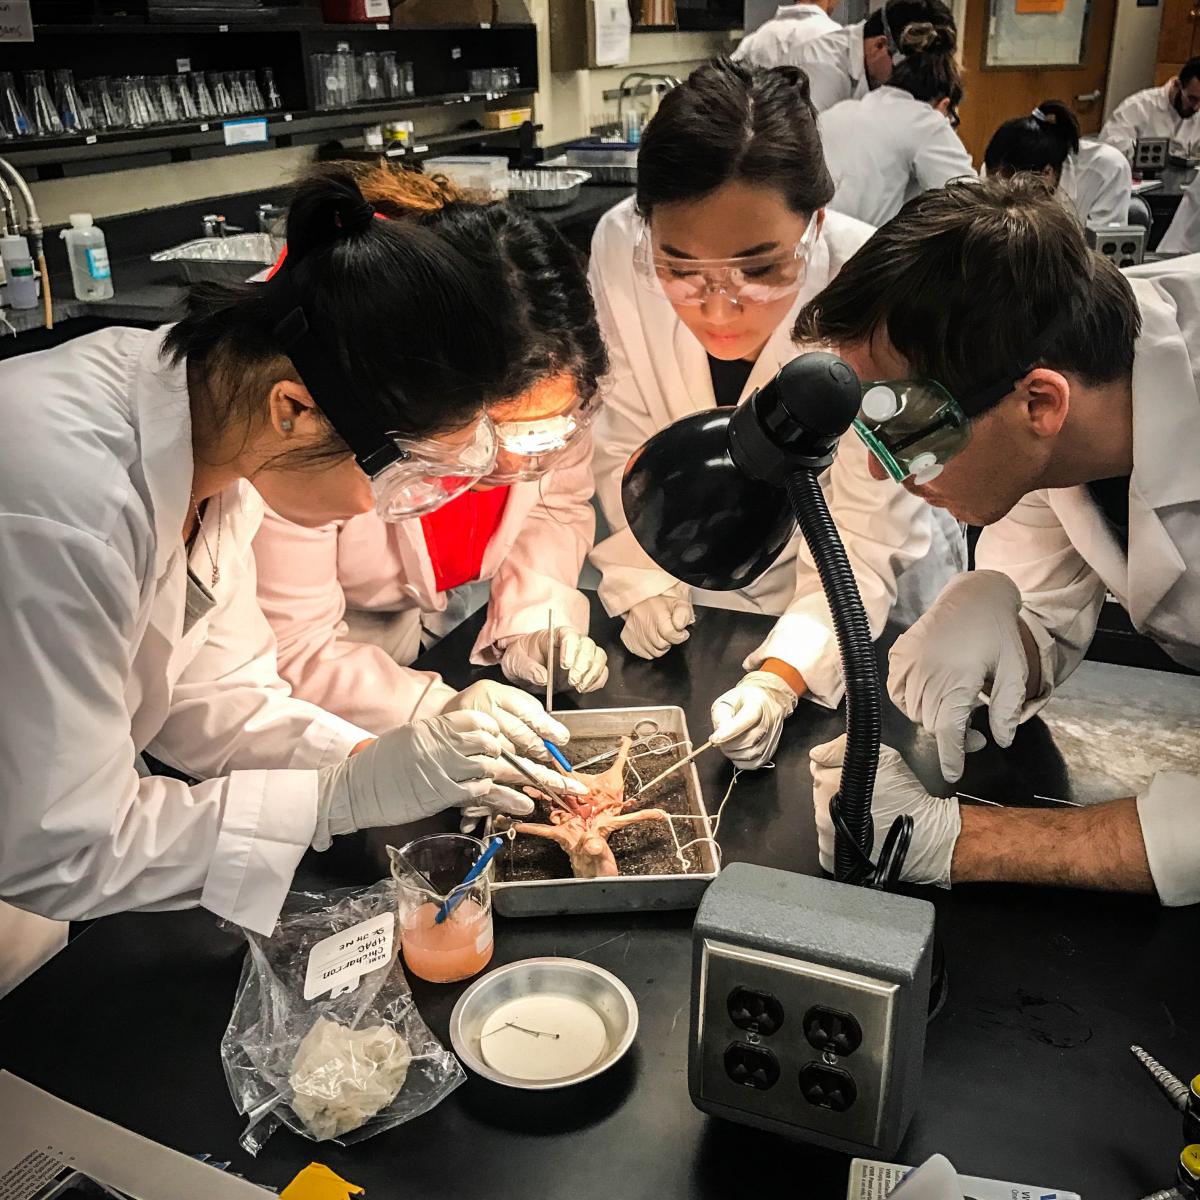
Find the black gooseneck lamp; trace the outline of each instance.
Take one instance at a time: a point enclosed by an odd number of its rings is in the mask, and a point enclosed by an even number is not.
[[[667,572],[690,585],[711,590],[734,590],[750,584],[774,562],[798,525],[814,559],[832,615],[843,667],[847,704],[847,746],[840,791],[831,808],[835,826],[835,878],[846,883],[886,884],[897,880],[911,831],[911,818],[902,818],[890,831],[875,868],[870,861],[873,835],[871,804],[881,733],[881,691],[868,622],[855,579],[819,483],[819,474],[831,464],[838,439],[849,429],[861,406],[861,383],[849,364],[830,353],[812,351],[791,361],[768,383],[737,408],[701,412],[679,420],[647,441],[628,462],[622,484],[623,505],[630,529],[647,554]]]

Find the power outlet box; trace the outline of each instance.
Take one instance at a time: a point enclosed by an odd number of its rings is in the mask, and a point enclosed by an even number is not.
[[[1147,230],[1140,226],[1114,226],[1096,227],[1088,226],[1085,232],[1088,244],[1102,255],[1108,258],[1120,269],[1140,264],[1145,257]]]
[[[735,862],[726,867],[705,894],[694,925],[689,1087],[694,1104],[707,1113],[846,1152],[894,1153],[916,1108],[923,1057],[933,948],[934,908],[926,901]]]
[[[1168,138],[1143,138],[1135,140],[1132,164],[1134,171],[1141,173],[1162,171],[1168,164],[1170,143]]]

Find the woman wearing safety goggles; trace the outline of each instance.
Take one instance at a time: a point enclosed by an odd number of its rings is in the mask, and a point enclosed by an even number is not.
[[[65,940],[62,922],[127,910],[201,906],[250,929],[269,935],[302,854],[358,829],[402,824],[446,810],[531,812],[532,802],[519,791],[530,769],[554,789],[579,790],[572,781],[533,762],[514,768],[517,725],[468,705],[372,736],[369,730],[293,696],[278,678],[272,634],[257,605],[252,542],[265,501],[277,512],[313,528],[369,511],[392,486],[415,445],[475,425],[482,411],[509,398],[521,363],[542,352],[537,338],[505,316],[491,268],[419,222],[380,221],[349,175],[334,169],[299,185],[288,217],[288,265],[265,285],[198,287],[181,322],[155,331],[112,328],[0,364],[0,584],[0,652],[9,704],[0,731],[0,898],[0,993]],[[580,281],[547,261],[542,285],[574,292]],[[493,469],[491,448],[464,468],[475,479]],[[526,696],[550,737],[566,735]]]
[[[797,537],[765,575],[742,592],[722,593],[695,591],[650,564],[626,526],[619,485],[628,457],[654,433],[685,415],[743,401],[799,352],[790,335],[796,312],[830,281],[873,232],[868,225],[825,209],[833,193],[803,75],[788,67],[770,71],[720,59],[702,66],[667,95],[645,132],[639,154],[637,195],[604,216],[593,240],[591,279],[600,321],[613,361],[597,426],[596,477],[600,500],[615,533],[596,547],[591,558],[603,574],[599,593],[608,611],[625,615],[624,645],[644,658],[659,657],[687,638],[695,601],[781,615],[772,633],[744,664],[750,674],[713,704],[714,741],[740,766],[760,766],[772,755],[785,719],[806,690],[821,704],[837,704],[842,692],[837,646],[818,577]],[[914,617],[966,559],[958,523],[901,495],[885,497],[871,482],[864,452],[851,446],[835,463],[827,479],[827,494],[876,631],[889,616]],[[705,511],[719,521],[719,496]]]
[[[545,685],[549,650],[548,613],[557,627],[555,685],[589,692],[607,681],[606,656],[587,635],[590,609],[576,582],[594,533],[590,432],[597,405],[596,386],[606,362],[585,280],[573,250],[543,221],[519,210],[462,203],[448,186],[397,168],[373,167],[356,172],[358,183],[376,211],[393,220],[419,224],[468,253],[487,278],[485,293],[510,352],[510,365],[493,402],[469,423],[428,436],[395,438],[398,455],[372,478],[373,511],[310,529],[269,512],[255,541],[260,602],[276,634],[281,672],[298,695],[372,730],[441,712],[448,706],[484,707],[521,738],[523,754],[545,758],[540,738],[551,725],[557,742],[567,735],[528,694],[492,681],[479,682],[459,697],[438,678],[408,667],[425,640],[449,630],[486,596],[487,618],[472,653],[472,662],[500,665],[508,679],[533,686]],[[473,354],[474,331],[463,327],[462,357]]]

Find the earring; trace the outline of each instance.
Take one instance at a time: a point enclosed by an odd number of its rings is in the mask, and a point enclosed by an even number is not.
[[[293,430],[293,421],[290,419],[283,419],[281,422],[281,428],[284,433],[291,433]]]

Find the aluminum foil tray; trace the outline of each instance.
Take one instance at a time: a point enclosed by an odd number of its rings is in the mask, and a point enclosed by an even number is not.
[[[266,233],[243,233],[226,236],[196,239],[151,255],[151,262],[172,264],[186,282],[242,282],[274,262],[277,256],[271,235]]]
[[[578,198],[582,185],[591,177],[586,171],[556,168],[541,168],[528,170],[509,170],[509,196],[518,203],[532,209],[549,209],[567,206]]]
[[[499,859],[492,893],[494,910],[505,917],[686,909],[695,908],[719,870],[719,862],[711,841],[696,846],[701,859],[702,870],[668,875],[621,875],[611,878],[589,879],[578,878],[504,881],[504,864]],[[636,722],[652,718],[673,740],[690,741],[684,710],[675,706],[557,711],[552,715],[569,729],[573,739],[630,735]],[[690,810],[701,819],[690,823],[695,827],[691,837],[711,837],[710,817],[705,807],[695,764],[691,762],[677,773],[685,781]],[[653,763],[654,758],[643,758],[639,764]]]

